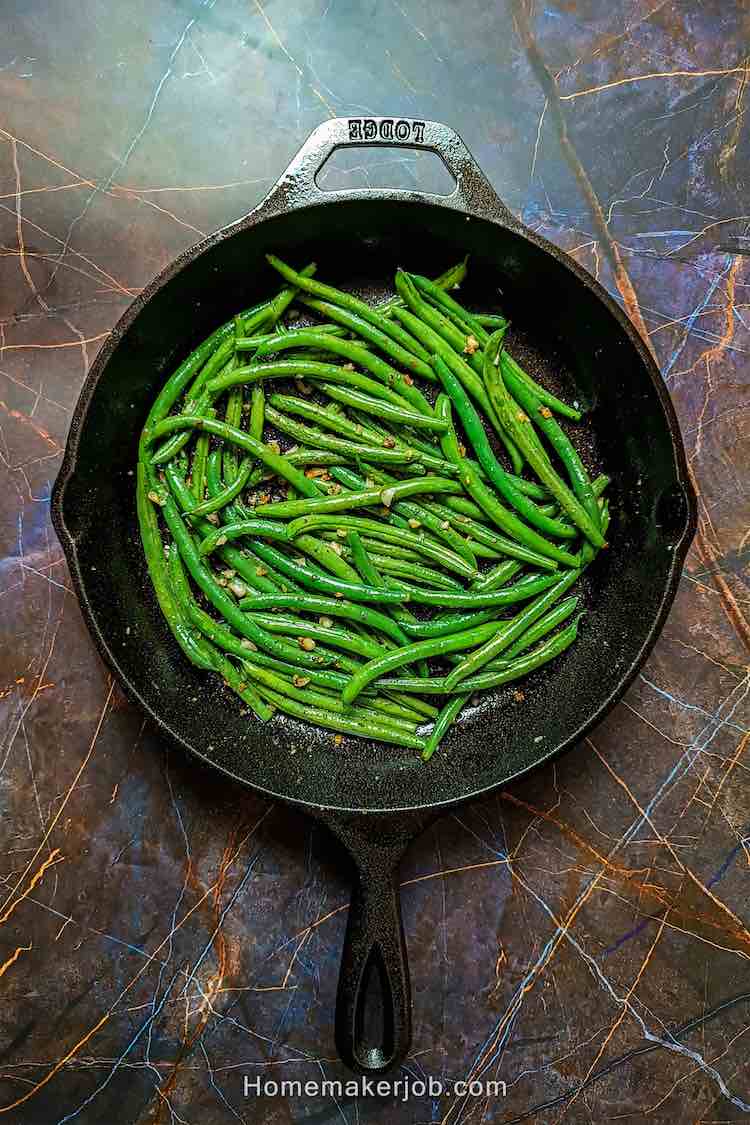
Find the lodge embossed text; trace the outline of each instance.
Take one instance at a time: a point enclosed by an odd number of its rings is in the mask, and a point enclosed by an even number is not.
[[[349,141],[358,141],[409,142],[419,144],[424,144],[425,122],[402,119],[349,118]]]

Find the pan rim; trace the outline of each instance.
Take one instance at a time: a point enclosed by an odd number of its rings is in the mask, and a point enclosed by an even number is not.
[[[498,790],[554,760],[580,742],[617,704],[634,681],[660,635],[678,590],[682,567],[697,526],[697,501],[690,475],[675,408],[654,357],[626,313],[594,277],[558,247],[518,222],[477,210],[465,212],[469,217],[487,222],[529,242],[544,253],[551,255],[597,298],[617,322],[640,358],[659,401],[671,439],[676,481],[685,497],[687,512],[684,528],[672,548],[672,558],[657,612],[636,657],[605,700],[566,739],[502,780],[495,780],[457,796],[415,804],[362,807],[310,801],[268,787],[243,777],[210,758],[169,727],[123,671],[99,624],[87,594],[75,540],[67,527],[64,512],[65,492],[75,475],[79,447],[92,397],[113,356],[141,311],[176,275],[210,249],[272,217],[281,217],[288,208],[268,207],[264,200],[251,212],[183,251],[146,286],[119,318],[87,374],[72,415],[61,466],[50,494],[51,519],[66,559],[76,597],[86,625],[98,651],[129,700],[141,708],[162,735],[203,764],[268,799],[316,813],[356,815],[369,818],[392,814],[415,814],[451,808]],[[437,197],[416,193],[394,197],[386,190],[364,189],[332,194],[331,198],[293,207],[296,212],[313,211],[349,202],[372,202],[427,206],[456,214],[456,208]]]

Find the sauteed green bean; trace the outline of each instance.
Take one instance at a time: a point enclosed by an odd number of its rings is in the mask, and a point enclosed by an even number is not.
[[[432,281],[419,274],[395,271],[396,296],[378,306],[318,279],[315,263],[298,269],[270,254],[267,261],[286,286],[269,299],[239,313],[196,347],[159,389],[141,433],[136,477],[137,509],[146,563],[159,608],[184,657],[225,684],[262,723],[278,711],[330,733],[333,748],[351,736],[418,751],[426,762],[479,693],[498,689],[561,657],[576,640],[584,613],[580,578],[603,547],[613,513],[604,493],[611,478],[590,476],[576,435],[582,413],[529,375],[514,355],[510,323],[495,310],[466,308],[455,292],[467,273],[465,260]]]

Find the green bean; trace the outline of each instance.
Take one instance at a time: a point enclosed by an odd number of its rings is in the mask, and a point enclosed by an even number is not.
[[[265,301],[239,314],[243,322],[243,336],[253,335],[262,325],[274,325],[287,308],[297,294],[297,287],[283,287],[274,298]],[[315,263],[310,263],[300,271],[301,276],[310,277],[315,273],[316,268]]]
[[[396,513],[405,517],[411,526],[416,522],[424,526],[435,538],[440,539],[447,544],[449,548],[466,560],[476,570],[476,553],[469,541],[463,538],[454,530],[449,521],[434,514],[428,506],[403,500],[396,505]]]
[[[362,581],[374,587],[386,587],[386,582],[374,563],[357,531],[350,530],[347,538],[355,567]],[[388,610],[399,633],[395,638],[400,644],[408,643],[408,639],[399,622],[416,620],[408,610],[392,605]],[[421,674],[426,674],[427,668],[421,669]]]
[[[581,551],[582,563],[586,565],[590,564],[597,555],[599,550],[587,541],[583,545]],[[609,526],[610,516],[609,502],[606,499],[601,502],[601,531],[603,536],[606,535]]]
[[[250,642],[245,638],[240,638],[233,633],[227,627],[210,616],[195,600],[186,583],[185,598],[185,605],[191,621],[206,637],[219,647],[230,653],[243,659],[247,658]],[[304,668],[304,675],[324,674],[321,672],[315,672],[311,669]]]
[[[591,486],[595,496],[599,499],[610,483],[610,477],[605,474],[600,474],[592,481]],[[546,514],[559,514],[559,507],[553,503],[551,504],[540,505],[541,510],[545,511]]]
[[[306,292],[350,311],[367,321],[404,348],[414,356],[427,360],[427,354],[409,334],[386,318],[380,315],[378,311],[352,295],[341,291],[333,287],[301,276],[273,255],[265,255],[269,264],[288,280]],[[438,285],[438,291],[443,292]]]
[[[498,622],[493,621],[447,636],[429,639],[415,642],[371,659],[353,674],[342,692],[342,701],[350,705],[368,685],[394,669],[421,659],[428,659],[471,648],[486,641],[497,631]]]
[[[150,410],[144,427],[144,431],[151,427],[167,415],[190,381],[225,341],[226,336],[233,334],[235,326],[230,322],[213,333],[183,361],[161,389]],[[221,361],[222,365],[232,353],[234,345],[230,342],[226,350],[225,357]]]
[[[311,466],[317,468],[323,468],[348,464],[350,460],[349,456],[328,450],[319,450],[293,447],[284,454],[289,462],[296,467]],[[276,475],[263,467],[253,470],[248,480],[248,487],[254,487],[263,481],[273,479]],[[409,469],[413,473],[423,472],[423,466],[416,464]]]
[[[408,275],[402,271],[397,271],[396,285],[409,309],[425,324],[431,334],[423,341],[429,344],[430,340],[437,346],[439,340],[446,350],[442,353],[446,362],[451,362],[449,353],[453,353],[452,369],[482,405],[484,410],[506,449],[515,473],[521,473],[523,460],[516,446],[497,422],[482,383],[483,375],[481,357],[469,348],[470,338],[466,330],[462,331],[438,310],[425,301]],[[470,369],[474,370],[474,376],[470,376]]]
[[[144,553],[150,576],[161,612],[180,647],[191,662],[205,669],[217,670],[217,662],[210,649],[197,644],[193,635],[183,620],[169,575],[164,552],[164,547],[154,507],[148,496],[149,491],[145,464],[139,461],[137,468],[137,488],[136,493],[137,513]]]
[[[387,587],[388,579],[383,577],[368,552],[365,542],[355,530],[350,530],[347,537],[352,555],[352,559],[362,581],[374,587]],[[405,607],[397,606],[389,606],[388,611],[397,623],[411,622],[416,620],[413,614]],[[418,673],[422,676],[429,676],[429,668],[426,662],[422,661],[417,664]],[[408,643],[408,636],[400,629],[400,644]]]
[[[474,691],[497,687],[527,675],[532,671],[558,656],[568,648],[577,637],[580,621],[585,615],[582,611],[566,628],[555,634],[530,652],[515,658],[503,667],[499,664],[474,677],[460,685],[460,689],[470,689]]]
[[[289,536],[294,540],[298,535],[316,527],[330,527],[370,532],[371,536],[406,546],[439,563],[445,568],[466,578],[473,578],[476,574],[476,568],[441,544],[429,540],[426,536],[413,532],[404,532],[399,529],[365,517],[342,515],[322,515],[305,516],[292,520],[288,527]]]
[[[267,721],[273,716],[273,710],[258,695],[252,686],[247,684],[232,663],[224,656],[223,652],[217,651],[215,661],[215,670],[221,674],[225,682],[251,709],[261,721]],[[190,621],[189,605],[192,599],[178,550],[174,544],[169,549],[169,570],[172,581],[172,587],[178,603],[186,621]],[[209,650],[213,647],[199,633],[195,636],[200,637],[199,649]]]
[[[578,596],[572,596],[565,599],[540,618],[525,632],[518,639],[507,651],[504,655],[505,662],[511,661],[553,630],[574,612],[580,600]]]
[[[225,407],[224,422],[232,428],[237,429],[241,428],[243,406],[244,390],[243,386],[234,386],[228,394]],[[231,444],[222,446],[222,467],[224,479],[227,483],[233,483],[239,470],[239,464],[235,448]],[[200,434],[196,442],[205,441],[207,445],[210,439],[208,434]],[[211,411],[195,411],[206,416],[210,416]],[[236,360],[233,356],[232,369],[236,366]]]
[[[500,552],[468,537],[465,541],[467,545],[476,559],[493,560],[500,558]]]
[[[493,331],[506,328],[508,324],[506,318],[499,314],[489,314],[473,313],[474,318],[482,327],[492,329]]]
[[[507,432],[501,425],[481,379],[459,354],[436,332],[426,324],[405,310],[396,309],[396,314],[399,318],[409,324],[432,349],[433,355],[438,355],[479,404],[492,427],[507,449],[515,473],[521,473],[523,462],[520,453],[513,441],[506,441]]]
[[[521,569],[521,565],[518,561],[505,560],[479,575],[472,585],[472,589],[482,592],[490,591],[503,585]]]
[[[456,376],[471,395],[478,402],[489,419],[495,425],[494,411],[481,380],[477,374],[434,329],[406,309],[396,309],[395,312],[399,319],[410,326],[430,350],[430,356],[438,355]],[[438,381],[434,375],[432,381]]]
[[[287,675],[294,675],[338,692],[349,679],[345,672],[338,672],[329,667],[308,667],[272,656],[259,649],[250,647],[250,642],[239,638],[224,625],[217,621],[203,610],[188,591],[188,601],[186,606],[191,622],[215,644],[228,652],[246,661],[251,654],[254,663],[280,671]],[[401,704],[390,700],[388,705],[397,710],[402,717],[413,720],[423,713],[412,705],[410,697],[406,696],[407,703]],[[341,653],[318,647],[315,651],[338,662],[347,663],[350,672],[360,666],[360,662],[349,658]],[[366,696],[368,704],[380,709],[371,692]]]
[[[549,463],[540,457],[526,430],[530,425],[527,416],[517,407],[506,388],[498,367],[500,353],[496,348],[502,343],[494,334],[485,352],[485,381],[502,423],[512,435],[524,454],[530,466],[572,521],[595,546],[601,547],[604,542],[598,524],[594,524],[590,516]]]
[[[285,394],[272,393],[268,400],[270,406],[275,410],[297,415],[328,430],[333,431],[351,440],[358,442],[373,442],[377,440],[376,435],[360,424],[353,421],[342,414],[335,414],[320,404]]]
[[[181,367],[170,382],[170,389],[164,396],[160,395],[150,413],[144,429],[148,428],[164,417],[197,369],[205,361],[186,395],[182,413],[192,413],[194,404],[203,396],[206,383],[225,367],[227,359],[233,367],[237,317],[216,331],[205,344],[213,341],[213,347],[197,350]],[[272,307],[275,302],[269,302],[252,308],[241,314],[239,319],[250,317],[243,327],[244,334],[252,334],[260,324],[273,319]],[[169,460],[186,444],[190,437],[189,433],[176,433],[159,452],[159,460]],[[297,290],[283,289],[274,300],[284,309]],[[307,276],[315,271],[313,264],[300,271]],[[200,353],[200,363],[190,364]]]
[[[466,517],[479,523],[487,523],[487,517],[483,510],[467,497],[452,496],[442,501],[446,508],[450,509],[453,514],[453,519],[457,516],[462,517]]]
[[[297,581],[308,589],[325,594],[338,595],[357,602],[396,603],[403,601],[406,593],[403,587],[391,589],[381,589],[353,583],[316,573],[308,567],[293,561],[271,547],[260,543],[255,545],[255,550],[260,557],[269,562],[282,573]]]
[[[177,416],[164,419],[152,430],[149,438],[150,442],[163,434],[188,428],[208,432],[251,453],[272,471],[287,480],[299,492],[308,497],[320,495],[320,490],[316,484],[293,466],[286,458],[249,434],[213,419],[191,416]]]
[[[482,375],[481,358],[477,359],[478,350],[470,350],[469,341],[470,332],[461,329],[440,310],[428,302],[419,291],[408,273],[399,269],[396,274],[396,289],[401,295],[407,308],[428,325],[472,367],[481,379]]]
[[[438,305],[467,325],[479,343],[483,344],[487,342],[488,334],[473,314],[460,305],[455,299],[427,278],[415,273],[409,273],[410,280],[425,294]]]
[[[290,450],[285,454],[290,463],[299,466],[313,466],[321,468],[348,464],[348,458],[334,451],[303,448],[301,449]],[[414,472],[420,467],[416,466]]]
[[[247,674],[265,686],[292,700],[328,710],[343,715],[344,707],[339,698],[326,690],[318,691],[305,685],[304,690],[297,687],[293,681],[269,669],[257,664],[253,655],[245,661],[244,668]],[[416,721],[392,715],[384,715],[367,705],[367,697],[365,697],[365,704],[353,710],[347,709],[346,718],[350,720],[354,718],[365,722],[372,721],[385,732],[389,727],[394,731],[414,735],[417,725]]]
[[[342,580],[356,583],[359,579],[357,572],[330,546],[314,536],[300,535],[295,539],[294,546],[312,558],[325,570]]]
[[[411,638],[424,638],[446,636],[463,629],[478,625],[497,617],[497,604],[487,609],[478,611],[472,610],[454,614],[445,614],[427,621],[418,621],[412,624],[405,624],[404,629]],[[548,576],[539,576],[533,575],[521,580],[514,585],[505,588],[509,605],[512,600],[517,601],[548,589],[553,585],[555,579]],[[477,593],[490,593],[500,589],[500,583],[482,589]]]
[[[420,557],[418,553],[388,542],[387,548],[389,557],[393,559],[416,562],[420,562]],[[383,551],[385,545],[382,541],[362,535],[362,541],[367,550],[376,552]],[[329,530],[323,530],[320,534],[321,538],[328,541],[334,541],[341,542],[340,538],[335,531]]]
[[[268,632],[294,638],[306,637],[315,642],[315,649],[323,658],[323,666],[343,669],[350,674],[362,665],[362,659],[366,660],[384,649],[365,634],[346,629],[341,625],[323,625],[318,621],[305,621],[291,613],[271,613],[267,617],[260,613],[248,613],[249,619],[255,622]]]
[[[275,341],[281,333],[285,339],[290,341],[290,346],[294,346],[293,342],[297,333],[304,333],[310,326],[306,325],[301,327],[289,330],[282,333],[278,331],[237,340],[236,345],[237,352],[255,351],[266,344]],[[346,335],[346,330],[335,324],[314,324],[315,332],[341,337]]]
[[[311,297],[305,297],[303,303],[342,325],[356,335],[376,347],[396,361],[401,367],[405,367],[414,373],[430,380],[431,374],[427,362],[417,357],[414,351],[402,346],[380,329],[375,327],[362,317],[334,304]]]
[[[365,368],[384,385],[395,391],[415,407],[417,411],[428,416],[432,415],[432,408],[414,383],[386,362],[356,343],[317,333],[314,329],[306,329],[299,332],[294,346],[299,347],[302,342],[309,347],[321,348],[333,354],[342,356],[350,362]],[[278,337],[259,348],[255,358],[260,358],[291,346],[286,337]]]
[[[508,474],[514,485],[518,490],[533,499],[541,501],[547,501],[550,499],[548,491],[537,483],[513,474]]]
[[[183,405],[181,414],[191,413],[200,402],[202,409],[210,404],[204,393],[204,384],[228,367],[231,372],[234,350],[234,337],[224,340],[209,358],[197,376]],[[191,433],[176,433],[155,452],[156,462],[166,462],[176,455],[189,441]],[[142,446],[155,426],[167,416],[169,407],[164,410],[158,399],[148,417],[142,433]]]
[[[260,651],[252,652],[252,663],[257,666],[267,667],[280,672],[288,678],[296,676],[299,681],[306,681],[339,693],[349,678],[346,674],[329,669],[313,669],[305,668],[278,660]],[[377,696],[371,692],[362,694],[368,708],[398,719],[405,719],[412,723],[424,722],[424,713],[412,706],[413,701],[408,697],[406,703],[400,703],[392,697]],[[247,660],[248,654],[245,650],[242,657]]]
[[[330,475],[339,483],[352,492],[358,492],[363,491],[373,486],[377,478],[371,474],[368,466],[368,475],[365,477],[364,473],[357,472],[349,466],[340,466],[333,468]],[[386,482],[385,479],[386,474],[381,473],[385,483],[390,483],[391,478],[389,475]]]
[[[251,408],[249,426],[249,433],[258,440],[262,440],[264,426],[265,394],[262,384],[258,384],[252,387],[251,396]]]
[[[199,555],[197,548],[171,497],[165,493],[160,502],[162,514],[176,544],[185,565],[193,580],[211,603],[235,630],[260,647],[283,659],[293,655],[303,663],[320,663],[313,655],[303,652],[298,655],[290,645],[278,642],[263,629],[247,618],[232,599],[218,583]]]
[[[548,407],[543,406],[530,388],[509,369],[501,378],[506,381],[510,392],[545,435],[566,469],[573,491],[594,525],[599,528],[599,511],[596,496],[593,491],[591,479],[572,443],[551,413]]]
[[[455,481],[437,477],[421,477],[394,482],[383,487],[367,488],[354,492],[344,492],[319,498],[271,503],[256,507],[256,513],[270,518],[283,519],[292,519],[310,514],[327,513],[383,504],[387,507],[393,506],[399,498],[424,493],[443,493],[460,491],[460,486]]]
[[[245,548],[241,551],[228,544],[219,549],[219,555],[227,567],[237,572],[242,580],[252,588],[267,592],[278,592],[279,587],[271,579],[275,576],[269,567],[268,578],[259,575],[260,560]],[[192,518],[193,497],[172,461],[165,469],[165,476],[170,489],[183,513]],[[210,454],[207,475],[210,495],[220,486],[215,476],[216,459],[221,455],[217,451],[217,458]],[[201,519],[195,523],[195,531],[204,537],[216,529],[206,520]],[[285,585],[282,592],[298,588],[289,580],[284,578]]]
[[[450,268],[434,280],[435,284],[447,290],[459,287],[466,276],[467,271],[468,255],[462,261]],[[383,316],[387,317],[391,315],[394,307],[403,307],[403,300],[397,295],[392,297],[382,305],[377,306],[377,311]]]
[[[463,630],[484,624],[490,621],[497,621],[498,607],[493,607],[483,610],[471,610],[449,614],[444,614],[430,620],[423,620],[417,619],[404,627],[408,637],[407,643],[412,643],[416,640],[448,636]]]
[[[374,420],[373,416],[350,406],[349,411],[351,416],[375,435],[375,443],[379,443],[386,439],[394,439],[397,445],[403,444],[404,436],[392,423],[388,426],[384,419]],[[433,458],[440,450],[436,442],[436,434],[412,430],[408,435],[407,444]]]
[[[447,702],[441,710],[434,724],[421,755],[423,761],[428,761],[439,745],[450,727],[457,719],[460,713],[470,697],[471,693],[464,693],[455,696]]]
[[[230,504],[242,491],[246,486],[251,473],[254,462],[252,458],[244,458],[238,470],[238,474],[233,482],[195,506],[187,513],[192,520],[221,510]]]
[[[406,448],[412,449],[420,464],[425,470],[445,476],[457,476],[456,468],[443,458],[436,455],[439,451],[437,447],[420,440],[418,433],[411,432],[407,435],[408,447],[384,427],[372,425],[372,431],[378,434],[377,442],[372,442],[378,447],[382,446],[386,448],[392,447],[398,451],[402,451]],[[366,459],[358,458],[358,462],[363,468],[368,465]],[[455,496],[457,501],[462,498]]]
[[[426,586],[451,591],[461,591],[462,587],[459,582],[444,573],[415,562],[405,562],[373,551],[372,560],[384,573],[416,581]],[[391,545],[383,543],[381,549]]]
[[[205,434],[200,434],[196,442],[191,468],[191,488],[197,504],[201,503],[205,497],[206,477],[206,463],[209,451],[209,436]]]
[[[530,652],[517,658],[505,667],[496,671],[490,671],[471,677],[452,689],[455,692],[464,693],[491,689],[524,677],[537,668],[547,663],[566,650],[576,638],[581,614],[566,629],[562,630]],[[434,694],[447,694],[446,679],[434,678],[426,683],[420,678],[397,677],[381,680],[379,685],[383,690],[405,692],[416,692]]]
[[[368,718],[364,720],[348,717],[320,708],[308,706],[288,698],[264,686],[260,693],[275,705],[279,710],[318,726],[358,737],[391,743],[419,750],[424,748],[424,739],[405,731],[376,723]]]
[[[576,557],[544,539],[540,534],[527,526],[517,516],[502,505],[495,495],[480,479],[472,463],[461,456],[452,426],[441,438],[442,449],[446,457],[459,467],[460,480],[473,500],[482,508],[498,527],[514,539],[530,549],[567,566],[576,567],[579,561]],[[450,400],[444,395],[439,395],[436,406],[439,414],[450,422],[451,416]]]
[[[476,674],[482,667],[496,658],[517,639],[565,593],[581,574],[579,570],[566,573],[522,610],[518,615],[506,623],[449,673],[445,680],[446,690],[451,690],[460,682]]]
[[[458,414],[468,438],[488,478],[498,491],[526,521],[547,534],[563,538],[574,537],[576,533],[570,526],[543,514],[534,502],[515,487],[512,477],[505,471],[497,460],[491,448],[481,421],[460,382],[438,356],[433,362],[436,371]]]
[[[357,532],[351,529],[347,538],[352,555],[353,562],[361,580],[368,584],[376,587],[385,585],[383,578],[368,554]],[[390,607],[389,612],[391,616],[392,631],[388,634],[400,644],[408,643],[408,639],[401,626],[398,619],[400,615],[397,607]]]
[[[430,507],[438,514],[442,513],[456,528],[466,532],[470,538],[491,548],[498,553],[547,570],[556,570],[558,566],[557,562],[498,533],[478,521],[451,511],[446,502],[455,498],[447,497],[444,505],[430,500]]]
[[[458,609],[480,609],[511,604],[525,600],[539,591],[546,589],[557,580],[557,575],[553,574],[527,576],[529,580],[520,580],[512,586],[485,592],[470,589],[464,592],[444,591],[427,591],[403,582],[401,583],[402,595],[415,604]]]
[[[509,353],[503,351],[501,358],[501,369],[523,381],[542,403],[557,413],[574,421],[579,421],[582,416],[581,410],[570,406],[548,391],[531,377],[513,358]]]
[[[268,403],[272,409],[301,418],[317,427],[336,433],[355,441],[373,440],[375,435],[338,407],[326,407],[325,403],[307,397],[311,393],[312,388],[298,384],[299,391],[306,396],[293,395],[286,391],[282,392],[274,391],[269,394]]]
[[[409,464],[419,461],[420,455],[414,450],[371,446],[324,434],[303,424],[294,422],[267,405],[266,414],[267,420],[279,430],[291,436],[296,441],[309,446],[314,446],[349,455],[351,459],[367,460],[391,464]]]
[[[300,679],[305,679],[317,686],[321,686],[339,692],[348,679],[346,674],[329,668],[319,669],[308,668],[282,661],[258,650],[252,653],[252,660],[254,664],[281,672],[288,676],[296,676]],[[404,707],[402,717],[408,718],[415,714]],[[364,695],[370,705],[375,705],[375,697]],[[246,649],[242,653],[243,659],[247,659],[248,653]],[[230,633],[228,639],[233,639]]]
[[[329,708],[333,711],[343,712],[343,707],[340,700],[325,691],[319,691],[305,684],[304,690],[299,688],[290,680],[270,669],[255,663],[253,653],[246,653],[245,668],[247,675],[282,694],[312,705],[323,706]],[[415,725],[411,723],[411,729],[415,729]]]
[[[418,708],[420,715],[429,720],[436,718],[439,712],[438,708],[427,700],[404,693],[388,692],[388,696],[397,700],[406,706],[410,703]],[[368,691],[362,693],[367,697]]]
[[[443,422],[437,418],[405,409],[381,400],[374,399],[352,388],[341,386],[324,384],[322,389],[333,399],[347,406],[356,408],[367,413],[374,414],[388,421],[409,427],[442,432],[445,428]]]
[[[207,387],[207,392],[214,397],[233,385],[246,384],[257,385],[269,379],[281,378],[323,380],[329,383],[336,382],[356,387],[371,395],[401,405],[407,405],[406,399],[379,381],[335,363],[296,358],[267,363],[251,364],[236,368],[212,380]]]
[[[232,540],[247,537],[257,537],[268,538],[283,542],[288,540],[288,535],[285,524],[260,518],[251,520],[225,524],[215,529],[199,543],[199,555],[208,556],[217,548]]]
[[[378,643],[366,636],[346,629],[338,625],[323,626],[319,621],[307,621],[290,614],[273,613],[266,617],[259,614],[248,614],[248,619],[263,627],[268,633],[279,634],[310,640],[316,643],[321,642],[327,646],[353,653],[368,659],[382,652],[384,647],[382,643]]]

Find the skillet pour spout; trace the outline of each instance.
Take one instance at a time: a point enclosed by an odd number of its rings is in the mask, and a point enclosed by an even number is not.
[[[53,490],[51,514],[92,639],[126,693],[172,743],[259,793],[297,806],[328,826],[354,861],[354,881],[337,1002],[336,1041],[343,1060],[358,1073],[380,1074],[399,1065],[409,1051],[411,1002],[397,885],[398,864],[410,841],[445,809],[500,788],[578,743],[620,699],[648,655],[669,613],[696,521],[696,503],[674,410],[652,355],[624,313],[593,278],[558,249],[521,225],[500,201],[456,132],[440,123],[393,117],[332,119],[314,131],[267,197],[248,215],[184,253],[137,298],[116,325],[89,372],[73,417],[63,464]],[[479,308],[494,293],[513,324],[514,340],[534,376],[586,408],[575,439],[592,466],[601,455],[613,477],[610,543],[583,579],[587,616],[576,645],[529,678],[522,711],[501,688],[464,714],[429,763],[383,744],[353,739],[343,746],[296,719],[277,715],[268,724],[244,714],[219,681],[185,662],[161,615],[148,578],[139,538],[132,474],[141,427],[158,389],[181,359],[217,326],[262,298],[274,282],[264,255],[274,252],[299,266],[316,260],[320,277],[377,302],[390,296],[397,266],[435,276],[468,253],[471,265],[461,300]],[[366,144],[437,152],[456,183],[448,196],[405,190],[321,191],[316,174],[335,149]]]

